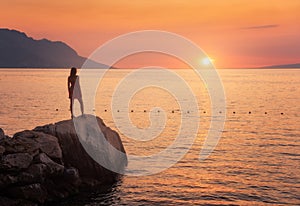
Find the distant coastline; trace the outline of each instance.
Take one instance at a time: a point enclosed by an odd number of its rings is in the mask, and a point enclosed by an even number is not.
[[[300,68],[300,63],[297,63],[293,64],[289,64],[275,65],[267,66],[261,68],[272,69],[296,69]]]
[[[0,28],[0,68],[60,68],[81,67],[84,63],[88,64],[90,68],[109,68],[109,66],[100,63],[78,55],[76,51],[65,43],[60,41],[53,41],[46,39],[36,40],[28,36],[24,33],[16,30],[12,30],[4,28]]]
[[[220,70],[226,69],[230,69],[237,70],[241,69],[239,70],[252,69],[260,70],[273,69],[300,69],[300,66],[296,67],[283,67],[271,66],[268,66],[264,67],[255,67],[249,68],[251,67],[237,68],[216,68],[218,69],[222,69]]]

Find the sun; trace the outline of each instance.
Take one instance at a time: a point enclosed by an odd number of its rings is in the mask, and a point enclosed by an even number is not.
[[[206,57],[201,60],[201,64],[207,66],[211,64],[213,63],[211,62],[215,61],[209,57]]]

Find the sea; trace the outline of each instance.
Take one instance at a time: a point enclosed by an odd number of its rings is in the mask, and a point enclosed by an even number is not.
[[[128,155],[145,156],[153,156],[167,149],[176,139],[181,131],[194,131],[192,144],[180,159],[174,163],[165,167],[164,163],[152,165],[152,173],[145,174],[133,170],[123,176],[111,187],[106,191],[94,191],[73,197],[54,204],[63,206],[67,205],[82,206],[109,205],[300,205],[300,69],[218,69],[217,73],[225,95],[224,108],[217,113],[225,118],[223,127],[215,147],[208,157],[199,160],[200,153],[208,136],[215,113],[210,87],[217,83],[213,81],[205,82],[193,69],[175,69],[170,72],[183,81],[176,81],[155,73],[155,69],[144,72],[144,76],[130,76],[134,69],[112,69],[105,72],[91,93],[95,93],[93,102],[85,107],[87,113],[93,112],[104,120],[105,124],[119,133]],[[71,118],[67,86],[68,69],[0,69],[0,126],[10,137],[16,132]],[[175,88],[181,82],[185,82],[196,103],[196,107],[184,107],[193,100],[186,98],[184,91],[177,92],[167,88]],[[147,130],[139,138],[131,136],[129,131]],[[151,138],[143,140],[143,135],[147,136],[147,131],[152,134]],[[167,159],[172,159],[174,154],[170,153]],[[153,131],[146,129],[157,126]],[[142,162],[140,168],[142,172],[144,167]],[[141,83],[150,83],[146,87]],[[155,82],[147,81],[155,78]],[[117,98],[123,95],[125,99]]]

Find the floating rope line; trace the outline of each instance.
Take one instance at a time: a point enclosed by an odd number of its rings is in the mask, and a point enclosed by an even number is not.
[[[228,110],[227,114],[231,113],[234,114],[253,114],[253,112],[251,111],[245,112],[247,113],[241,112],[239,113],[236,111],[229,112]],[[186,111],[182,111],[178,109],[174,110],[170,110],[170,113],[174,114],[175,113],[183,113]],[[128,111],[131,113],[139,113],[139,111],[136,111],[132,109]],[[142,113],[146,113],[148,112],[146,109],[141,111]],[[189,110],[185,112],[189,114],[194,112]],[[202,113],[204,114],[208,114],[208,112],[204,110]],[[268,114],[270,114],[266,111],[262,113],[266,115]],[[282,115],[286,114],[283,112],[278,113],[281,115]],[[108,109],[105,109],[102,111],[107,112],[108,112]],[[221,114],[225,111],[219,111],[219,114]],[[160,110],[155,111],[158,113],[159,113],[162,111]],[[122,112],[121,110],[117,110],[118,113]],[[54,109],[57,111],[59,111],[59,109]],[[95,111],[95,109],[92,110]],[[258,114],[257,112],[256,114]]]

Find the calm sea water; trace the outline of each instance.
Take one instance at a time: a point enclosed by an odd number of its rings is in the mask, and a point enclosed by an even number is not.
[[[157,204],[170,205],[277,205],[300,205],[300,70],[294,69],[262,70],[251,69],[247,70],[218,70],[223,83],[227,101],[226,119],[224,131],[218,145],[209,158],[203,161],[197,160],[210,124],[211,115],[209,95],[205,86],[192,70],[175,70],[175,72],[188,82],[198,101],[200,129],[192,147],[186,155],[177,164],[162,172],[154,175],[138,177],[125,176],[107,192],[103,193],[98,192],[91,193],[60,203],[60,205],[101,205],[105,204],[114,205],[153,205]],[[70,118],[66,79],[69,74],[69,70],[42,69],[0,69],[0,93],[1,97],[0,118],[0,127],[4,129],[7,134],[11,135],[18,131]],[[166,148],[175,138],[180,127],[182,113],[196,111],[180,111],[180,103],[169,93],[159,88],[150,88],[141,90],[134,96],[129,104],[129,111],[125,110],[122,103],[116,103],[115,108],[119,110],[121,122],[123,116],[129,115],[133,124],[141,129],[150,126],[149,111],[154,107],[161,107],[166,116],[166,125],[160,135],[151,141],[145,142],[134,141],[117,129],[112,115],[111,102],[115,86],[132,70],[110,70],[99,86],[94,109],[98,116],[102,117],[107,125],[119,132],[123,141],[128,154],[145,155],[151,155]],[[163,112],[155,115],[163,115]]]

